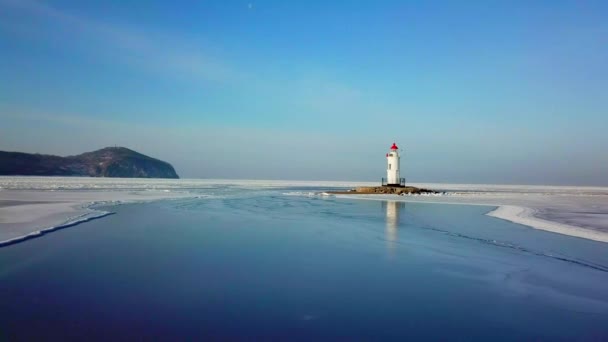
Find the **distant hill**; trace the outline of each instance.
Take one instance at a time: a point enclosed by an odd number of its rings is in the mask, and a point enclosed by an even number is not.
[[[172,165],[166,162],[153,158],[123,147],[109,147],[98,150],[74,156],[60,157],[60,156],[0,151],[0,175],[25,175],[48,176],[80,176],[103,177],[148,178],[179,178]]]

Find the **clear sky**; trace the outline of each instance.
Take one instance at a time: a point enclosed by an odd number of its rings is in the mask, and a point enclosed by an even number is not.
[[[402,166],[408,181],[539,184],[608,185],[608,1],[234,1],[0,0],[0,150],[70,155],[118,144],[173,163],[181,177],[376,181],[385,175],[385,154],[394,140],[404,151]]]

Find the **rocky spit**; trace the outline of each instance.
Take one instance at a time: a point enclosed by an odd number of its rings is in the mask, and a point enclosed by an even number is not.
[[[421,188],[410,186],[378,186],[376,187],[357,187],[357,188],[345,191],[333,191],[327,192],[333,194],[391,194],[400,195],[423,194],[435,194],[439,192],[433,190]]]

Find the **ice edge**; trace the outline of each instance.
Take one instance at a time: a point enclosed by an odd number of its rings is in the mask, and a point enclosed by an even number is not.
[[[17,237],[2,241],[0,241],[0,248],[8,246],[22,242],[28,240],[40,237],[52,232],[70,227],[86,222],[105,217],[116,213],[112,212],[102,211],[92,209],[89,207],[88,209],[94,210],[94,212],[86,213],[82,215],[70,219],[63,223],[58,225],[45,228],[27,234],[22,236]]]
[[[536,210],[528,207],[511,205],[503,205],[490,203],[451,202],[447,200],[443,201],[439,200],[427,201],[417,201],[415,196],[396,196],[389,198],[376,195],[364,196],[366,195],[357,195],[341,194],[334,197],[352,199],[385,201],[389,200],[405,202],[439,204],[462,205],[489,206],[496,208],[485,214],[489,216],[519,224],[532,228],[573,237],[581,238],[606,243],[608,243],[608,234],[600,231],[578,227],[544,219],[535,216]]]
[[[531,227],[537,229],[570,236],[608,243],[608,234],[598,231],[546,220],[539,218],[535,216],[536,210],[527,207],[510,205],[501,205],[486,214],[486,215]]]

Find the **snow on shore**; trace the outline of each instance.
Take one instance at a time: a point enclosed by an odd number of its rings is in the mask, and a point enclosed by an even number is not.
[[[99,205],[139,202],[162,199],[192,197],[192,194],[185,192],[167,192],[162,190],[154,191],[122,191],[110,190],[106,191],[92,190],[71,191],[27,190],[13,190],[1,189],[0,194],[0,247],[45,234],[51,231],[112,214],[93,208]]]
[[[221,193],[228,187],[235,187],[241,190],[254,189],[293,187],[351,187],[369,185],[363,182],[285,181],[250,180],[167,179],[101,178],[78,177],[0,176],[0,246],[11,244],[77,223],[107,215],[108,213],[93,209],[95,205],[138,202],[165,199],[196,197],[207,197],[211,194]]]
[[[531,227],[556,233],[603,242],[608,242],[608,187],[539,186],[456,184],[412,184],[415,186],[447,192],[439,196],[433,195],[396,196],[384,195],[372,195],[368,196],[354,195],[339,195],[338,197],[369,199],[393,200],[411,202],[478,205],[498,207],[487,215]]]
[[[566,235],[598,241],[604,242],[608,242],[608,234],[600,230],[588,229],[583,228],[557,222],[549,221],[535,216],[536,211],[534,209],[524,207],[508,205],[504,205],[488,213],[487,215],[507,220],[516,223],[525,225],[539,229]]]
[[[223,191],[223,187],[233,187],[241,190],[252,189],[272,189],[288,187],[298,187],[315,189],[334,188],[349,188],[378,185],[373,182],[297,181],[240,180],[150,179],[89,178],[77,177],[0,177],[0,246],[5,242],[43,232],[47,229],[54,229],[99,216],[104,213],[91,208],[96,203],[119,203],[202,196]],[[441,195],[420,196],[372,195],[335,195],[339,197],[376,200],[393,200],[415,202],[480,205],[498,207],[487,215],[544,230],[597,241],[608,242],[608,187],[536,186],[501,185],[439,184],[409,184],[414,186],[447,192]]]

